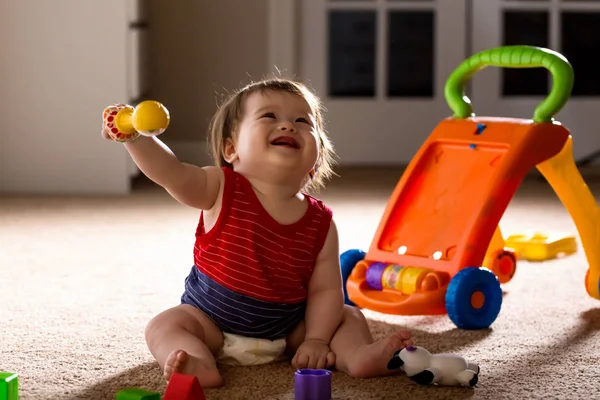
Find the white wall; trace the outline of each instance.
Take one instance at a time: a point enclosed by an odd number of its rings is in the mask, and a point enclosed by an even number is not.
[[[117,102],[128,102],[142,94],[163,102],[169,109],[172,118],[169,130],[161,137],[182,160],[203,164],[210,163],[205,144],[208,122],[215,110],[220,95],[273,71],[267,64],[269,53],[269,1],[293,4],[293,0],[224,0],[216,1],[178,0],[177,7],[163,0],[141,0],[140,4],[150,24],[147,32],[128,31],[128,21],[134,18],[135,0],[47,0],[15,0],[0,2],[0,25],[2,64],[0,71],[1,106],[5,113],[0,129],[0,193],[19,194],[124,194],[129,192],[131,175],[137,170],[122,145],[100,139],[101,113],[106,105]],[[149,53],[141,61],[137,56],[134,35],[146,38]]]
[[[150,53],[150,97],[164,103],[172,115],[169,129],[160,137],[181,160],[201,165],[212,163],[206,148],[206,136],[209,121],[216,109],[221,96],[254,79],[259,79],[272,71],[267,62],[269,51],[269,35],[268,0],[221,0],[215,1],[177,0],[177,7],[165,0],[148,0],[145,4],[148,8]],[[285,3],[291,0],[270,0]]]
[[[133,171],[131,159],[120,145],[100,139],[101,110],[112,102],[126,102],[138,96],[140,89],[136,77],[140,72],[149,77],[150,96],[165,103],[171,112],[172,125],[162,137],[182,160],[203,164],[210,163],[205,146],[208,120],[216,108],[218,95],[274,71],[274,65],[288,69],[288,76],[298,73],[297,47],[301,39],[297,9],[300,0],[222,0],[211,2],[179,0],[177,8],[162,0],[141,0],[150,13],[150,61],[137,66],[131,33],[126,29],[134,0],[47,0],[13,0],[0,2],[0,106],[3,112],[0,128],[0,193],[45,194],[80,193],[123,194],[129,192],[129,177]],[[578,129],[576,139],[580,157],[598,147],[596,136]]]
[[[0,49],[1,53],[0,84],[0,108],[3,112],[0,136],[0,193],[37,194],[123,194],[129,191],[129,160],[122,146],[100,139],[102,109],[111,103],[128,101],[126,38],[127,30],[126,4],[121,0],[69,0],[51,1],[29,0],[2,1],[0,8]]]

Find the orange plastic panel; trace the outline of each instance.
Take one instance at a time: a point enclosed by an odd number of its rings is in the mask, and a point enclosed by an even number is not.
[[[476,117],[465,119],[449,118],[441,122],[419,150],[405,172],[391,196],[365,259],[407,266],[424,267],[446,272],[452,276],[464,267],[481,265],[492,236],[506,208],[526,173],[538,164],[550,158],[559,152],[569,137],[569,131],[559,124],[535,123],[529,120],[506,118]],[[478,124],[486,125],[484,130],[478,129]]]

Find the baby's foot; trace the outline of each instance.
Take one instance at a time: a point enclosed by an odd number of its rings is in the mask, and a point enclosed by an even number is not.
[[[393,357],[395,352],[413,344],[411,339],[412,335],[410,331],[401,330],[390,336],[379,340],[371,344],[364,345],[356,349],[348,359],[346,363],[349,374],[355,377],[362,378],[366,378],[392,374],[398,372],[393,370],[388,369],[388,364]]]
[[[174,350],[168,357],[165,363],[164,372],[164,377],[168,382],[174,372],[183,374],[196,376],[201,386],[205,388],[211,388],[220,387],[222,384],[222,378],[215,364],[208,361],[190,355],[182,350]]]

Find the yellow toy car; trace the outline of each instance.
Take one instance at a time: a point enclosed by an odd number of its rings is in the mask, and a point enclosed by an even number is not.
[[[535,261],[544,261],[554,259],[564,255],[569,255],[577,252],[577,242],[575,236],[567,236],[553,235],[549,236],[541,233],[535,233],[531,235],[519,234],[509,235],[505,241],[505,246],[513,249],[520,260]]]

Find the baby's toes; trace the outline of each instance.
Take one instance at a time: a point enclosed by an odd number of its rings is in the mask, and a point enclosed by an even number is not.
[[[387,345],[388,349],[392,353],[405,347],[410,344],[406,344],[408,343],[412,343],[412,341],[413,340],[402,337],[400,333],[395,333],[386,339],[385,341]]]
[[[411,340],[412,338],[412,332],[411,332],[407,330],[402,330],[398,332],[397,331],[397,335],[406,340]]]

